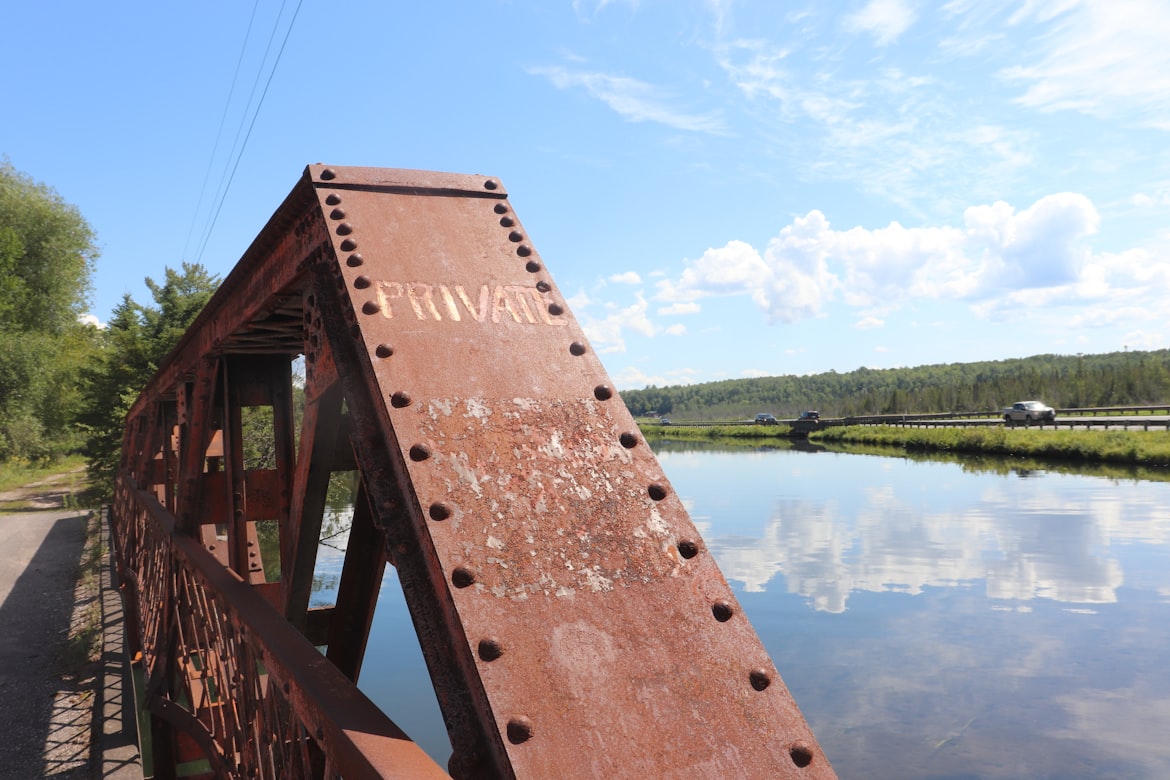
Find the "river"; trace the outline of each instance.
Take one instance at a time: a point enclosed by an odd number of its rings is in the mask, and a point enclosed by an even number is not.
[[[785,449],[723,450],[668,443],[655,446],[666,471],[841,778],[1170,778],[1170,483],[1022,468],[1002,461],[970,463]],[[385,577],[360,683],[362,689],[444,765],[450,748],[392,568]],[[323,547],[315,603],[329,603],[341,555]]]

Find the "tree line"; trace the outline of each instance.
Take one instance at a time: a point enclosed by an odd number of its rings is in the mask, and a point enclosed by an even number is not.
[[[51,187],[33,180],[5,159],[0,160],[0,355],[0,463],[14,460],[41,461],[82,453],[102,492],[109,493],[119,458],[125,416],[136,397],[220,283],[198,263],[166,268],[161,282],[146,278],[152,301],[140,302],[126,294],[104,328],[82,320],[90,302],[92,274],[99,255],[95,234],[77,208],[64,201]],[[787,419],[811,408],[830,416],[923,412],[992,411],[1018,400],[1039,398],[1057,407],[1154,404],[1170,399],[1170,350],[1071,356],[1041,355],[1023,359],[881,370],[862,368],[846,373],[757,378],[625,391],[621,396],[636,417],[658,412],[696,421],[747,419],[765,411]]]
[[[198,264],[182,264],[180,271],[167,268],[162,283],[146,278],[153,301],[142,304],[126,294],[105,328],[82,318],[89,309],[93,272],[99,255],[95,233],[76,207],[64,201],[54,189],[29,177],[5,159],[0,160],[0,335],[4,345],[0,352],[0,461],[45,462],[68,455],[84,454],[102,492],[108,495],[118,461],[125,416],[140,391],[219,284],[219,279]]]
[[[879,414],[996,411],[1019,400],[1040,399],[1057,408],[1158,404],[1170,399],[1170,349],[1067,356],[1048,354],[1008,360],[930,365],[910,368],[886,369],[861,368],[844,374],[833,371],[816,375],[764,377],[622,391],[622,398],[633,415],[673,415],[682,419],[700,421],[748,419],[763,412],[790,419],[805,410],[816,409],[826,416],[840,417]]]

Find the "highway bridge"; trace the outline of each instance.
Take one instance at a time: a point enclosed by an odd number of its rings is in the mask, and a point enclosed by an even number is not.
[[[488,176],[310,165],[138,399],[127,417],[111,534],[127,615],[127,644],[138,669],[154,777],[359,779],[393,777],[522,778],[832,778],[835,774],[714,559],[622,402],[514,210],[501,180]],[[440,768],[358,690],[366,643],[385,565],[395,566],[453,747],[449,766]],[[339,471],[357,472],[359,488],[337,599],[330,607],[310,608],[309,597],[330,476]],[[243,444],[243,420],[257,411],[266,422],[273,464],[250,461]],[[267,561],[258,539],[265,528],[279,535],[278,561]],[[293,364],[304,359],[304,387],[294,386]]]

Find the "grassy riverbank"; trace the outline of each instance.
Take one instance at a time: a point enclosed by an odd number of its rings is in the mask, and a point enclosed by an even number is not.
[[[913,452],[945,452],[1090,463],[1135,465],[1158,469],[1170,469],[1170,434],[1164,431],[1048,430],[1003,427],[903,428],[884,426],[847,426],[828,428],[811,434],[808,441],[831,446],[835,444],[862,445],[901,449]],[[729,444],[757,445],[766,440],[788,440],[788,426],[721,426],[701,427],[642,424],[641,429],[648,440],[663,439],[683,441],[716,441]]]
[[[825,443],[847,443],[899,447],[907,450],[973,453],[1002,456],[1135,465],[1159,468],[1170,468],[1170,436],[1165,432],[1092,430],[1088,431],[1011,429],[1002,427],[954,428],[900,428],[881,426],[850,426],[828,429],[812,434],[810,440]]]

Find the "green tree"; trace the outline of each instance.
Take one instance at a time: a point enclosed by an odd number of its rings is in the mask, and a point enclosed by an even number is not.
[[[15,169],[8,160],[0,161],[0,338],[5,346],[0,352],[0,461],[19,457],[35,461],[66,452],[79,442],[74,422],[81,403],[78,372],[99,338],[96,329],[77,320],[86,309],[97,252],[93,231],[75,207],[63,201],[56,192]]]
[[[67,203],[51,188],[17,171],[7,159],[0,161],[0,330],[60,333],[72,327],[86,310],[91,290],[91,278],[98,255],[93,231],[76,207]]]
[[[89,470],[100,490],[109,495],[120,459],[123,429],[128,411],[161,363],[218,287],[219,278],[208,273],[202,265],[183,263],[181,272],[167,267],[162,285],[147,277],[146,284],[152,294],[154,306],[142,306],[126,295],[113,314],[90,366],[83,372],[86,393],[85,406],[80,419],[86,431],[85,452]]]

